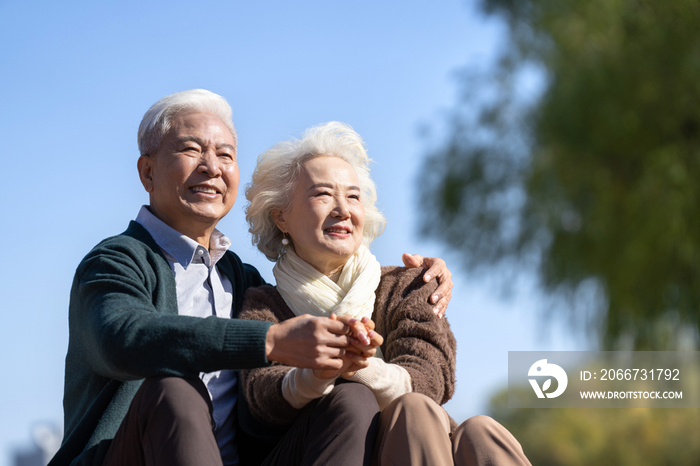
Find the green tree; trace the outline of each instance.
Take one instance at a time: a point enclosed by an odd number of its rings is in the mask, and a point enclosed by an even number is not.
[[[520,442],[526,455],[534,466],[667,466],[686,466],[697,465],[700,457],[700,414],[698,409],[658,409],[648,408],[626,409],[507,409],[507,392],[501,392],[492,399],[491,412]]]
[[[451,116],[447,140],[427,156],[424,167],[423,207],[428,216],[423,231],[460,250],[468,267],[535,268],[546,293],[566,298],[574,310],[585,300],[594,303],[594,322],[607,348],[625,340],[640,349],[672,348],[679,331],[690,328],[697,343],[700,308],[700,2],[696,0],[482,0],[484,12],[502,17],[508,25],[509,41],[496,67],[484,74],[463,78],[463,93]],[[538,94],[521,90],[536,76],[542,82]]]

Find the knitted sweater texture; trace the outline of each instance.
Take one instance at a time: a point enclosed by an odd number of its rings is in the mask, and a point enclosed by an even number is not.
[[[377,289],[373,318],[376,325],[376,331],[385,338],[381,348],[385,361],[403,367],[410,375],[413,392],[424,394],[441,404],[446,402],[453,396],[455,380],[456,341],[445,318],[439,319],[433,312],[428,300],[436,286],[435,282],[425,283],[422,278],[422,269],[408,269],[401,267],[382,267],[382,279]],[[282,380],[291,367],[274,362],[271,366],[241,372],[241,389],[251,413],[258,422],[273,429],[279,429],[290,425],[300,411],[292,407],[283,397]],[[245,296],[240,318],[277,323],[295,316],[274,287],[268,285],[249,289]]]
[[[69,311],[69,344],[66,358],[64,404],[64,441],[49,465],[73,465],[100,464],[138,389],[144,378],[160,376],[197,377],[199,373],[227,369],[247,369],[266,366],[265,338],[271,324],[213,317],[201,318],[178,315],[176,287],[173,272],[157,244],[141,225],[132,221],[128,229],[120,235],[103,240],[83,259],[77,269],[71,291]],[[256,269],[242,262],[234,253],[228,251],[216,265],[231,282],[233,290],[232,317],[238,317],[245,289],[265,284]]]

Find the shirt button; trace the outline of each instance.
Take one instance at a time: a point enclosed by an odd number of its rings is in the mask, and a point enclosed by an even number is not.
[[[198,249],[197,254],[201,256],[202,254],[203,256],[204,252],[202,249]]]

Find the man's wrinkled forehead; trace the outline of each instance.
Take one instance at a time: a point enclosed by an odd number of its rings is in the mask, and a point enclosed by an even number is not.
[[[205,122],[197,120],[192,120],[185,117],[196,114],[206,114],[214,117],[227,129],[226,136],[227,140],[229,135],[233,141],[233,144],[225,140],[212,141],[216,149],[223,149],[232,150],[235,154],[237,151],[237,134],[231,132],[228,124],[217,115],[210,112],[181,110],[170,117],[167,131],[163,135],[162,143],[166,136],[170,136],[171,142],[180,145],[191,141],[203,147],[210,143],[196,134],[204,129]]]
[[[174,139],[174,141],[177,145],[181,145],[188,142],[193,142],[201,147],[205,147],[210,143],[204,139],[194,135],[183,135]],[[237,148],[232,144],[230,144],[224,141],[216,141],[214,148],[218,150],[223,149],[229,150],[235,153]]]

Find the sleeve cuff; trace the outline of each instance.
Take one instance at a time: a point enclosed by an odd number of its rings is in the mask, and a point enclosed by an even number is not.
[[[224,352],[232,369],[251,369],[268,366],[270,364],[266,356],[266,341],[267,333],[272,324],[272,322],[235,319],[230,319],[229,325],[227,326],[224,341]]]
[[[361,383],[371,389],[374,394],[381,410],[395,399],[404,394],[412,392],[412,386],[410,374],[402,367],[396,364],[387,363],[383,360],[378,358],[371,358],[369,366],[358,371],[348,379],[355,382]]]
[[[293,368],[285,374],[282,383],[282,391],[285,399],[293,408],[300,409],[313,400],[328,394],[333,390],[335,383],[335,378],[329,379],[320,379],[315,376],[312,369],[302,368]]]

